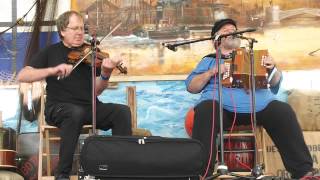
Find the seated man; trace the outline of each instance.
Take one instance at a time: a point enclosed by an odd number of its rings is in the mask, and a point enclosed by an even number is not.
[[[83,125],[92,124],[92,97],[92,87],[91,68],[88,64],[81,63],[74,70],[72,65],[68,64],[68,54],[75,48],[81,47],[84,42],[84,20],[80,13],[73,11],[68,11],[59,16],[57,22],[57,26],[61,41],[42,50],[32,58],[30,62],[18,73],[18,80],[21,82],[30,82],[39,81],[45,79],[47,84],[46,88],[47,94],[45,109],[45,116],[48,124],[56,126],[60,129],[61,143],[60,141],[59,161],[55,176],[56,179],[69,179],[69,175],[72,168],[73,156],[81,130]],[[104,130],[112,129],[112,135],[131,135],[131,115],[129,107],[125,105],[108,103],[107,104],[100,102],[97,98],[96,111],[96,122],[97,128]],[[107,86],[112,71],[120,62],[120,60],[106,58],[102,60],[101,69],[98,69],[100,76],[96,78],[96,85],[95,90],[99,96]]]
[[[256,89],[256,114],[257,124],[263,126],[279,150],[284,165],[287,171],[291,172],[292,178],[298,179],[313,173],[313,162],[303,137],[302,131],[299,125],[294,111],[288,104],[277,100],[275,96],[278,91],[282,77],[281,71],[275,67],[275,63],[270,55],[264,58],[264,66],[268,69],[271,88],[267,89]],[[207,176],[211,176],[212,174],[216,158],[216,139],[219,132],[219,114],[218,77],[216,76],[218,69],[216,63],[215,56],[210,55],[203,58],[187,78],[185,82],[188,91],[192,93],[201,93],[200,99],[194,109],[195,113],[192,137],[201,141],[204,145],[207,151],[208,159]],[[236,118],[236,124],[250,124],[251,112],[250,94],[242,88],[228,88],[222,87],[223,111],[223,123],[225,129],[231,127],[233,119]],[[240,40],[230,36],[221,39],[219,47],[221,50],[222,58],[220,66],[222,74],[226,69],[223,62],[223,59],[230,56],[233,51],[240,46]],[[231,19],[224,19],[216,22],[212,28],[211,36],[233,33],[238,29],[235,21]]]

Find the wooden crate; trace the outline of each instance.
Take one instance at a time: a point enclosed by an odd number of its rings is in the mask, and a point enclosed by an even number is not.
[[[284,178],[289,178],[289,174],[285,169],[281,159],[278,151],[271,139],[265,131],[263,132],[265,159],[265,170],[266,174],[270,174]],[[313,159],[313,162],[314,168],[320,169],[320,131],[303,131],[303,133],[305,140],[310,152]]]

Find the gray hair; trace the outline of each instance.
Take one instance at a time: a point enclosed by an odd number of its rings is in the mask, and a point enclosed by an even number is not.
[[[67,11],[60,15],[56,21],[56,24],[60,38],[63,39],[63,36],[61,35],[61,31],[65,30],[67,27],[69,23],[69,19],[72,15],[76,15],[78,17],[83,20],[83,17],[79,12],[71,10],[72,11]]]

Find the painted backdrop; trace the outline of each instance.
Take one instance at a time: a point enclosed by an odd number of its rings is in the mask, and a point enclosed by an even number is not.
[[[186,40],[209,37],[212,24],[218,19],[230,17],[238,21],[238,29],[256,28],[256,32],[243,34],[246,36],[254,38],[259,42],[255,44],[254,49],[268,49],[270,53],[276,60],[279,67],[284,70],[298,70],[315,69],[319,68],[320,48],[319,44],[320,34],[320,3],[316,0],[295,0],[291,1],[279,0],[227,0],[223,1],[215,0],[158,0],[124,0],[120,1],[114,0],[87,1],[73,0],[72,7],[84,14],[87,18],[86,22],[90,35],[95,34],[101,39],[117,25],[121,23],[120,27],[102,41],[100,47],[112,55],[119,55],[123,57],[124,63],[129,68],[129,75],[146,75],[183,74],[189,73],[203,56],[213,52],[211,41],[207,41],[181,46],[174,52],[164,47],[161,43],[175,41],[182,42]],[[247,46],[247,42],[243,41],[242,46]]]

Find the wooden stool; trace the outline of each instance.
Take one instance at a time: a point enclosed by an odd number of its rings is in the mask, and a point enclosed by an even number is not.
[[[263,151],[264,149],[263,129],[261,126],[257,126],[255,130],[255,132],[253,132],[250,125],[242,125],[240,126],[236,126],[232,133],[231,133],[227,131],[225,132],[224,137],[225,138],[227,142],[223,142],[228,145],[228,138],[232,139],[232,137],[235,141],[239,140],[241,141],[243,138],[243,142],[235,142],[238,145],[234,145],[236,146],[240,145],[240,146],[244,147],[252,145],[252,149],[243,149],[243,150],[248,152],[253,149],[251,156],[252,155],[253,160],[257,162],[257,165],[261,165],[265,163],[266,155],[265,151]],[[236,148],[239,153],[240,151],[239,156],[241,152],[241,149],[237,149],[238,147]],[[228,150],[228,147],[225,146],[224,150]],[[237,174],[239,173],[243,173],[247,174],[244,172],[236,172]],[[255,152],[257,156],[255,158]],[[256,163],[252,163],[253,166]],[[247,154],[243,153],[245,154],[243,155],[249,155]],[[231,146],[231,150],[233,149]]]
[[[225,131],[224,135],[224,139],[228,139],[228,137],[233,138],[255,138],[255,140],[256,140],[254,145],[255,149],[254,149],[257,154],[257,158],[256,162],[260,165],[265,163],[266,159],[266,152],[264,151],[265,147],[263,132],[263,128],[259,126],[258,125],[256,129],[254,134],[252,130],[250,125],[244,125],[240,126],[236,126],[233,130],[231,134],[230,131]],[[194,117],[194,109],[190,108],[187,113],[185,119],[185,128],[187,133],[190,137],[192,136],[192,132]],[[242,174],[247,174],[247,172],[236,172]],[[218,138],[220,140],[219,135]]]

